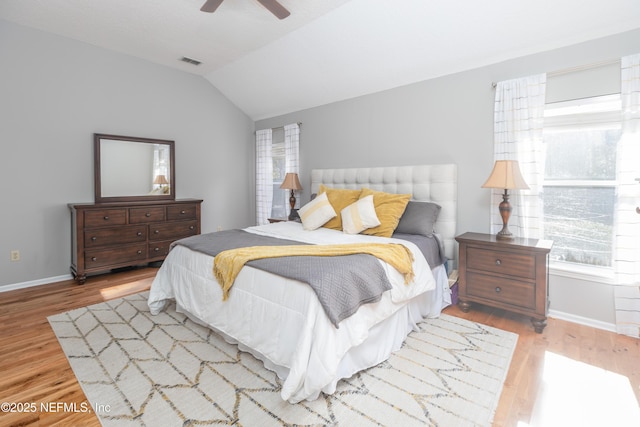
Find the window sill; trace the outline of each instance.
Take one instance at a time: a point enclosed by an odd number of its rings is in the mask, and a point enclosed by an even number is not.
[[[570,278],[580,280],[608,284],[614,284],[614,276],[612,268],[602,267],[598,267],[562,262],[550,262],[549,267],[549,273],[552,275]]]

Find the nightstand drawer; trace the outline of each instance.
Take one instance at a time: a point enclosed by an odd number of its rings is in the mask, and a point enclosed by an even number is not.
[[[533,256],[502,251],[492,250],[474,247],[468,247],[467,252],[467,261],[466,268],[470,269],[515,276],[519,278],[534,280],[536,278],[535,259]]]
[[[467,295],[500,302],[514,306],[518,306],[530,309],[535,309],[535,284],[513,280],[499,279],[495,277],[471,272],[467,272],[467,282],[466,291]]]

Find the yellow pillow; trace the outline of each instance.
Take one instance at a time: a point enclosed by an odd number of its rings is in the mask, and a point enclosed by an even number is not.
[[[386,237],[391,237],[399,222],[401,217],[404,212],[412,194],[395,194],[372,190],[367,188],[363,188],[360,197],[365,197],[369,195],[373,195],[373,199],[376,215],[381,223],[378,227],[369,228],[363,231],[362,234],[372,235]]]
[[[344,208],[358,201],[362,190],[340,189],[330,188],[321,184],[318,191],[318,195],[326,192],[329,202],[337,214],[340,213]],[[324,224],[323,227],[342,231],[342,224],[341,215],[338,215]]]

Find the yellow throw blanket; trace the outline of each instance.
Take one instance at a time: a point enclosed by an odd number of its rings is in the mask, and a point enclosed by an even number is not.
[[[215,256],[213,272],[215,277],[223,290],[223,300],[227,300],[230,289],[243,266],[250,261],[258,259],[292,256],[333,256],[357,254],[362,253],[372,255],[388,263],[401,273],[404,277],[405,285],[414,279],[413,264],[413,255],[409,249],[401,244],[391,244],[369,243],[367,244],[304,245],[266,246],[256,246],[225,250]]]

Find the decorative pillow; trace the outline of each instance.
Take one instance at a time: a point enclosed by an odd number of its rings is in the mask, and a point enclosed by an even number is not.
[[[346,207],[360,199],[361,190],[342,189],[328,188],[321,184],[318,191],[318,195],[321,193],[325,193],[331,205],[336,212],[341,212]],[[322,227],[343,231],[341,215],[338,215],[326,223]]]
[[[401,233],[422,235],[428,237],[433,236],[434,226],[442,207],[434,202],[413,201],[409,201],[395,231]]]
[[[335,211],[329,202],[326,193],[322,193],[306,204],[298,210],[304,230],[314,230],[320,227],[333,218],[337,216]]]
[[[365,197],[369,195],[373,195],[373,200],[377,216],[381,223],[379,226],[367,229],[362,232],[363,234],[380,236],[385,237],[391,237],[398,224],[401,217],[411,197],[411,194],[394,194],[363,188],[362,190],[361,197]]]
[[[348,234],[357,234],[366,229],[380,225],[380,221],[376,215],[373,199],[373,195],[369,195],[348,206],[341,211],[341,216],[343,228],[343,231]]]

